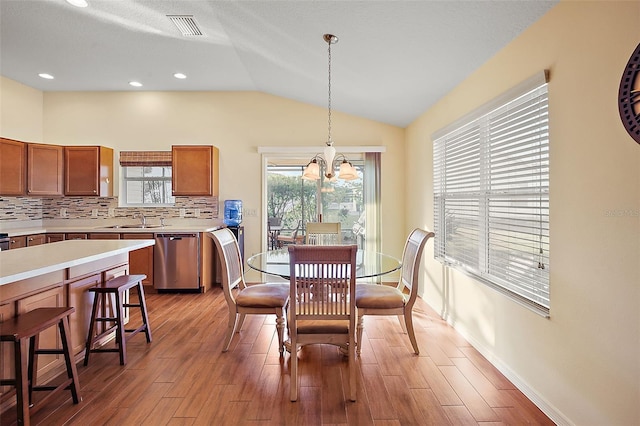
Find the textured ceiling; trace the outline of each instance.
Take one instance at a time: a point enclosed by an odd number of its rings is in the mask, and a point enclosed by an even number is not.
[[[142,90],[199,91],[259,91],[320,106],[327,106],[327,45],[321,36],[325,33],[335,33],[341,39],[332,49],[332,109],[404,127],[448,92],[556,4],[558,0],[504,1],[320,1],[88,0],[89,7],[77,8],[62,0],[0,0],[0,74],[42,91],[138,91]],[[205,35],[201,37],[184,37],[165,15],[192,15]],[[37,76],[43,72],[55,75],[55,80],[45,80]],[[178,80],[172,76],[176,71],[186,74],[188,79]],[[134,79],[144,86],[136,89],[127,84]]]

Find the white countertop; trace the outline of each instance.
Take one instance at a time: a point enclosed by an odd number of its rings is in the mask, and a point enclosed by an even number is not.
[[[143,228],[131,228],[120,225],[119,227],[107,226],[89,226],[85,225],[59,226],[48,226],[28,227],[12,229],[8,229],[2,232],[7,232],[10,237],[28,235],[48,233],[154,233],[182,233],[205,232],[210,232],[221,228],[221,226],[213,225],[196,225],[190,224],[186,225],[174,224],[170,224],[163,227],[154,226]]]
[[[48,273],[102,259],[146,247],[154,245],[155,240],[67,240],[59,242],[15,249],[0,252],[0,286],[21,280],[31,278]]]

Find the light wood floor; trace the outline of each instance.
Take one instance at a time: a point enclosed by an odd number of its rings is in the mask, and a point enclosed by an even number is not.
[[[336,347],[325,345],[306,346],[300,352],[300,393],[298,403],[289,401],[289,355],[279,359],[274,316],[248,316],[243,329],[234,339],[228,353],[221,352],[227,317],[227,309],[221,290],[215,289],[205,294],[147,294],[153,342],[147,345],[143,334],[135,336],[127,344],[128,364],[120,367],[116,353],[93,353],[89,367],[78,364],[83,401],[77,405],[72,404],[69,392],[65,392],[32,416],[32,423],[43,425],[259,425],[285,424],[290,425],[497,425],[554,424],[547,417],[420,299],[413,312],[421,355],[413,354],[408,337],[402,332],[396,317],[366,317],[362,356],[358,360],[358,376],[357,403],[346,401],[347,363]],[[0,420],[2,425],[15,423],[15,409],[2,413]]]

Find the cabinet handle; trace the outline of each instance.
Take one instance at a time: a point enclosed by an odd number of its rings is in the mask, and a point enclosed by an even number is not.
[[[31,237],[27,240],[30,241],[34,241],[34,239],[35,238]]]
[[[93,192],[94,193],[96,193],[98,191],[94,189]]]

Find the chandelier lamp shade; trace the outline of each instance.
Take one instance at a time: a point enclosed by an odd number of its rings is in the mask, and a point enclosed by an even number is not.
[[[316,154],[307,165],[303,174],[303,179],[310,180],[317,180],[321,179],[321,171],[326,179],[335,180],[336,175],[335,172],[338,168],[338,178],[346,180],[353,180],[359,177],[357,171],[344,155],[336,152],[331,136],[331,45],[338,43],[338,37],[331,34],[324,34],[323,39],[328,43],[328,136],[326,144],[322,154]]]

